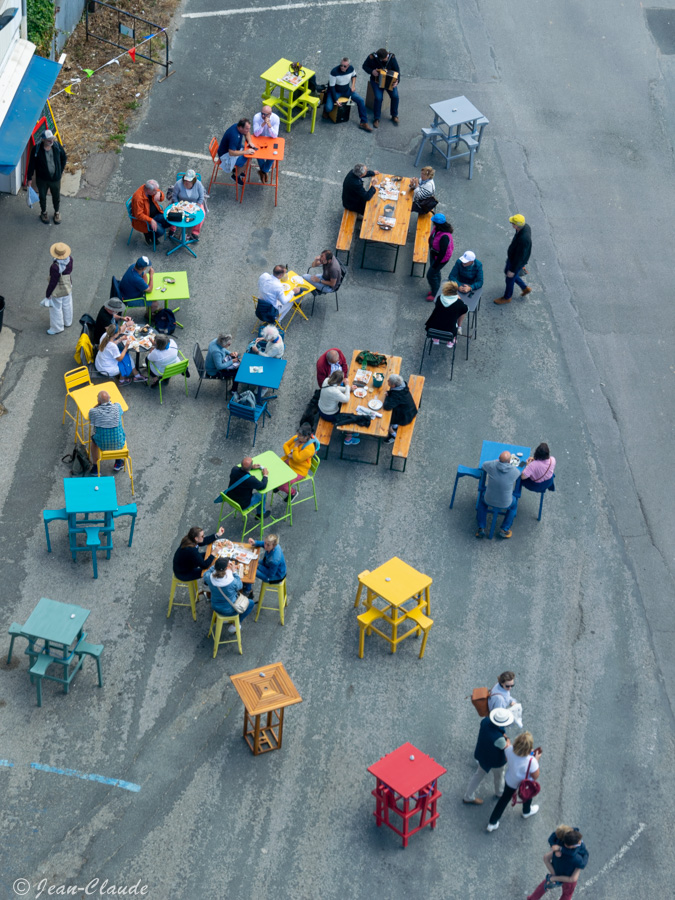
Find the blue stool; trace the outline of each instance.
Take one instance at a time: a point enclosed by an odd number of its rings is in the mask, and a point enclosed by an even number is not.
[[[67,521],[68,518],[66,508],[58,510],[43,510],[43,518],[46,536],[47,546],[48,552],[52,553],[49,531],[49,523],[55,521]]]
[[[492,517],[491,525],[488,537],[491,541],[493,539],[496,528],[497,520],[498,515],[503,515],[505,516],[508,511],[508,508],[499,508],[491,506],[487,505],[488,515],[491,513]]]
[[[11,637],[10,646],[6,664],[9,665],[11,661],[14,643],[16,637],[23,637],[28,639],[26,635],[23,635],[22,626],[16,623],[12,623],[7,631]]]
[[[127,515],[131,516],[132,521],[128,545],[130,547],[132,546],[132,542],[137,514],[137,507],[135,503],[133,503],[118,508],[117,510],[113,512],[113,519]]]
[[[112,528],[86,527],[77,529],[77,533],[84,533],[86,536],[86,542],[84,546],[71,546],[71,550],[73,561],[76,561],[76,552],[91,552],[94,576],[94,580],[98,578],[97,567],[97,549],[106,550],[106,558],[110,560],[110,552],[112,548]],[[101,530],[109,535],[109,543],[105,544],[101,544],[100,533]]]
[[[458,465],[451,501],[449,508],[452,509],[453,507],[458,482],[461,477],[468,476],[480,480],[482,473],[481,469],[472,468],[461,465]]]
[[[525,484],[521,481],[522,487],[529,491],[541,494],[537,521],[541,521],[544,498],[546,491],[555,491],[555,474],[549,479],[540,483],[531,485]]]

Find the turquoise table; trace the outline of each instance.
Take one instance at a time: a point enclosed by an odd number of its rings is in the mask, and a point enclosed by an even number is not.
[[[181,221],[172,221],[167,219],[171,225],[176,227],[180,233],[180,239],[170,235],[171,240],[176,241],[177,245],[166,253],[167,257],[182,247],[186,249],[197,259],[197,255],[189,245],[197,242],[192,239],[188,240],[186,234],[187,229],[197,227],[204,221],[205,213],[200,207],[194,212],[189,214],[189,220],[184,216]],[[165,218],[172,209],[175,203],[163,210]]]
[[[115,479],[111,476],[94,478],[64,478],[64,484],[65,504],[68,521],[69,540],[71,552],[75,560],[76,537],[78,530],[84,527],[97,526],[107,529],[114,530],[113,512],[117,511],[118,507]],[[102,514],[103,518],[89,518],[94,514]],[[83,519],[78,520],[78,515],[83,515]]]
[[[291,516],[291,495],[289,491],[284,514],[278,517],[271,516],[267,521],[263,515],[267,505],[267,495],[277,488],[288,483],[296,477],[296,473],[272,451],[267,451],[252,458],[254,463],[268,469],[268,482],[266,488],[259,491],[263,496],[263,514],[260,521],[260,536],[262,540],[264,530]],[[262,472],[254,469],[251,474],[258,479],[262,479]]]

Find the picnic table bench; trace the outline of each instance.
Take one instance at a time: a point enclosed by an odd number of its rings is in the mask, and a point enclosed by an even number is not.
[[[409,452],[414,429],[417,421],[417,415],[410,424],[403,426],[399,426],[392,449],[392,456],[390,465],[390,469],[393,469],[393,463],[395,458],[402,458],[404,461],[402,469],[397,471],[405,472]],[[421,403],[421,398],[425,379],[424,376],[411,374],[408,383],[408,387],[418,409],[419,410]]]
[[[357,214],[356,212],[344,209],[336,245],[336,257],[341,251],[346,252],[347,256],[345,263],[348,266],[351,245],[356,224]]]
[[[417,263],[423,265],[423,269],[421,277],[425,275],[429,249],[428,243],[431,231],[431,213],[419,213],[417,221],[413,257],[411,268],[411,278],[414,274],[414,268]]]

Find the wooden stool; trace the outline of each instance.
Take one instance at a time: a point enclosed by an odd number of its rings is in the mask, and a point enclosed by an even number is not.
[[[212,616],[210,628],[207,637],[209,637],[213,634],[214,646],[213,657],[215,659],[219,645],[235,642],[237,643],[240,655],[242,651],[240,624],[240,619],[239,615],[229,616],[222,616],[214,611]],[[235,628],[236,636],[230,639],[221,640],[221,633],[223,625],[227,623],[234,624]]]
[[[170,617],[172,606],[190,606],[192,611],[193,620],[196,620],[196,604],[199,600],[198,583],[197,581],[186,582],[178,580],[172,573],[172,580],[167,617]],[[182,603],[174,602],[175,593],[177,586],[184,586],[188,588],[190,603]]]
[[[100,462],[106,460],[110,460],[123,459],[124,463],[125,469],[130,478],[131,484],[131,492],[134,497],[134,488],[132,464],[127,444],[125,440],[124,448],[116,450],[99,450],[99,458],[97,462],[97,474],[100,478]]]
[[[282,581],[276,584],[271,584],[263,581],[257,605],[255,620],[257,622],[261,609],[274,610],[278,609],[280,617],[280,624],[284,626],[284,612],[285,608],[288,604],[287,590],[286,583],[286,577]],[[277,593],[278,599],[278,606],[271,607],[262,605],[263,598],[267,590]]]
[[[301,698],[283,665],[278,663],[230,676],[232,682],[245,706],[243,736],[254,755],[280,749],[282,745],[284,711],[285,707],[302,702]],[[260,718],[266,714],[266,721],[263,725]]]

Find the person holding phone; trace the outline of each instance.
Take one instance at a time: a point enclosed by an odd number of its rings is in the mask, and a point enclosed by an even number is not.
[[[265,137],[278,138],[280,123],[280,118],[277,114],[273,112],[272,107],[266,105],[262,107],[261,111],[255,114],[253,119],[252,130],[255,137]],[[261,181],[266,184],[269,180],[269,173],[273,165],[274,160],[261,160],[258,161],[259,169],[259,176]]]

